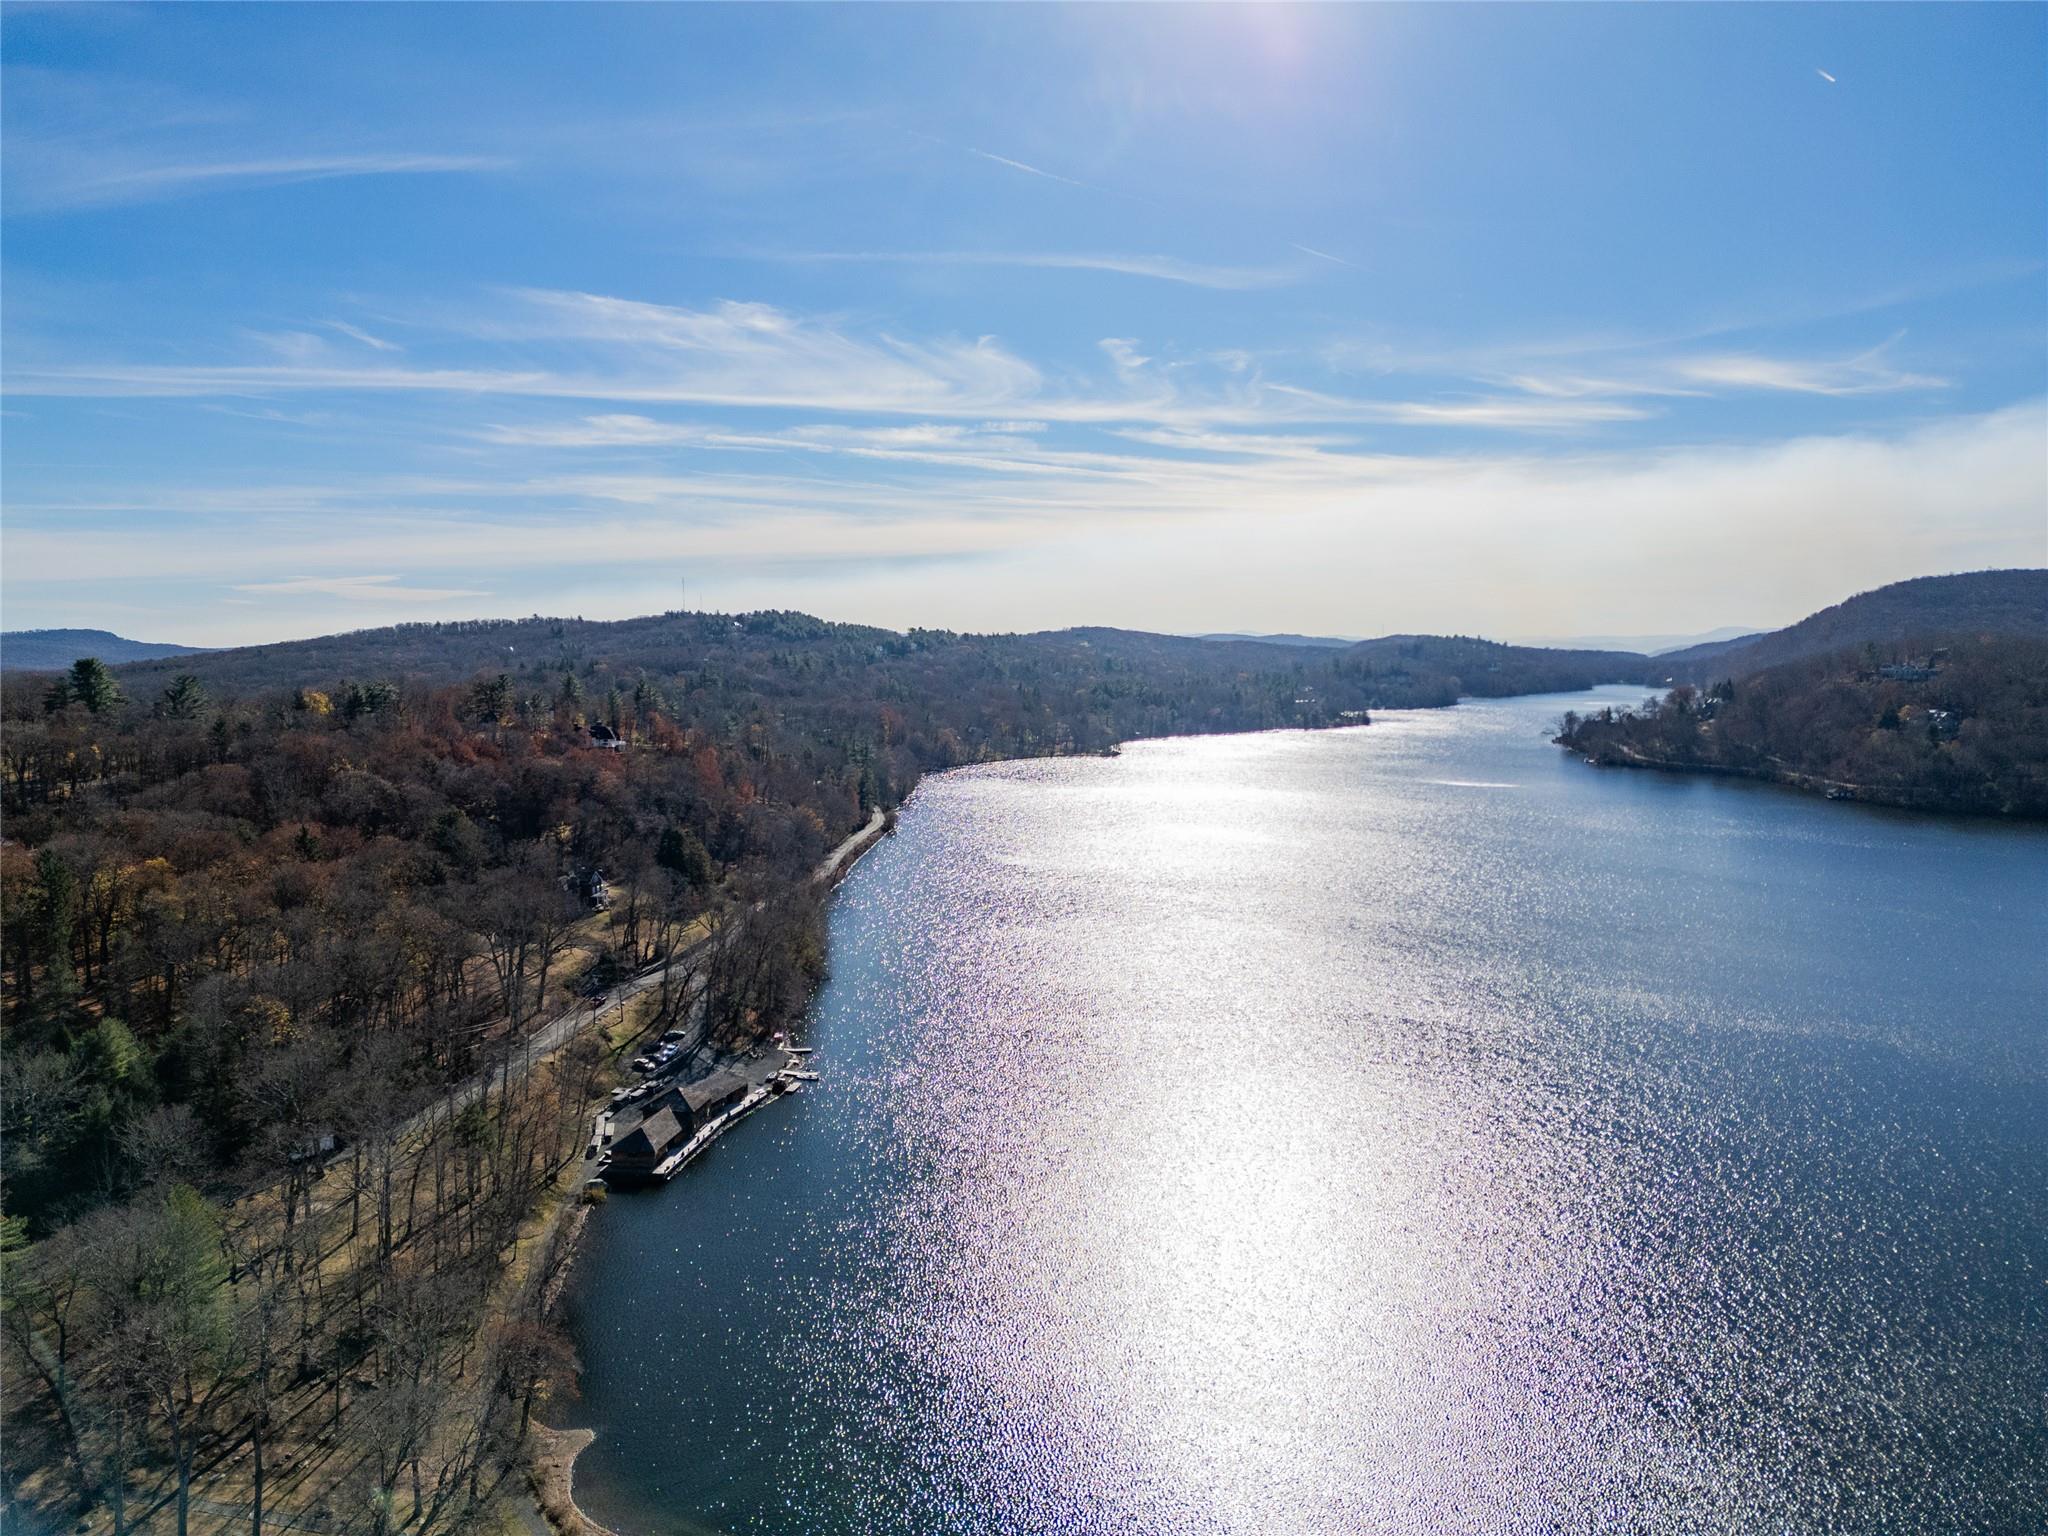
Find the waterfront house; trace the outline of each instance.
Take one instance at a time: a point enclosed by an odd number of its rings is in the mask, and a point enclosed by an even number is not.
[[[602,721],[589,726],[590,745],[594,748],[613,751],[623,751],[626,744],[623,738],[610,726]]]
[[[673,1087],[652,1102],[651,1108],[658,1108],[672,1116],[681,1127],[685,1136],[693,1134],[709,1121],[740,1102],[748,1091],[749,1083],[737,1073],[720,1069],[699,1080]]]
[[[688,1133],[670,1109],[663,1107],[648,1113],[633,1130],[613,1145],[607,1173],[623,1180],[651,1178],[657,1165],[687,1138]]]

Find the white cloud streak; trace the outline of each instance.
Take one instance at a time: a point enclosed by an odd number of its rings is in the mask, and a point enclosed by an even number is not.
[[[513,290],[492,311],[442,315],[428,328],[427,359],[414,364],[393,345],[343,322],[322,322],[376,354],[337,348],[309,331],[246,333],[268,357],[210,364],[38,362],[18,344],[7,354],[6,387],[13,396],[220,398],[313,392],[584,400],[636,407],[682,405],[925,419],[1024,416],[1047,422],[1174,428],[1373,424],[1464,431],[1535,433],[1585,432],[1648,418],[1685,397],[1767,391],[1843,397],[1941,388],[1946,381],[1889,362],[1896,339],[1848,358],[1787,358],[1754,353],[1680,354],[1600,371],[1506,369],[1397,395],[1341,394],[1275,379],[1252,354],[1225,351],[1161,360],[1133,337],[1106,337],[1098,344],[1112,377],[1091,383],[1066,376],[1053,380],[991,336],[911,339],[758,303],[726,301],[698,308],[562,290]],[[573,429],[584,446],[591,441],[593,416]]]
[[[1090,184],[1037,167],[1024,162],[969,146],[966,152],[982,159],[1029,175],[1080,188],[1086,188]]]
[[[804,317],[764,304],[730,301],[695,309],[579,292],[522,289],[510,295],[510,307],[474,320],[452,319],[444,346],[470,340],[573,359],[573,368],[544,362],[529,368],[409,365],[383,355],[376,362],[332,354],[307,332],[269,333],[260,338],[271,360],[217,364],[45,364],[9,359],[7,387],[14,396],[185,397],[259,396],[285,392],[370,392],[599,400],[633,405],[680,404],[894,416],[974,418],[1015,415],[1072,423],[1148,423],[1179,426],[1329,421],[1526,430],[1552,429],[1632,419],[1644,413],[1626,403],[1474,396],[1407,401],[1347,398],[1269,380],[1241,354],[1163,368],[1131,338],[1107,338],[1100,345],[1115,374],[1114,387],[1053,390],[1038,369],[991,337],[908,340],[885,333],[861,335],[828,318]]]
[[[58,212],[168,199],[232,187],[270,187],[338,178],[495,172],[510,168],[511,160],[493,156],[410,153],[311,154],[248,159],[108,164],[103,156],[85,156],[67,147],[30,144],[13,147],[9,204],[15,211]]]
[[[1099,271],[1224,291],[1243,291],[1272,288],[1298,281],[1304,274],[1299,266],[1250,267],[1193,262],[1166,255],[1132,255],[1109,253],[935,251],[931,252],[823,252],[767,253],[769,259],[803,263],[859,263],[1009,267],[1061,270]]]
[[[1576,562],[1625,566],[1710,551],[1726,573],[1753,582],[1756,548],[1808,572],[1852,565],[1877,550],[1933,568],[1936,550],[1957,543],[1983,550],[1986,563],[2041,560],[2041,508],[2048,503],[2048,403],[2035,402],[1891,436],[1810,437],[1769,445],[1547,457],[1524,454],[1433,456],[1372,453],[1323,439],[1268,434],[1124,432],[1132,451],[1061,450],[949,423],[863,430],[823,423],[786,434],[819,450],[916,467],[874,478],[636,470],[474,478],[399,477],[307,487],[142,492],[85,506],[19,507],[8,541],[10,580],[42,581],[221,572],[250,592],[409,596],[396,577],[355,575],[366,542],[408,570],[521,568],[687,558],[898,557],[997,552],[1056,539],[1086,542],[1141,528],[1182,546],[1193,527],[1286,544],[1305,558],[1324,540],[1331,557],[1299,574],[1313,587],[1313,569],[1349,584],[1352,554],[1389,576],[1417,560],[1442,570],[1464,563],[1478,584],[1519,582],[1530,565],[1557,565],[1563,592],[1579,589],[1565,568]],[[158,510],[166,524],[94,531],[87,513]],[[925,463],[950,464],[950,474],[924,474]]]
[[[1932,571],[2042,562],[2048,487],[2048,401],[1895,433],[1815,436],[1759,445],[1549,455],[1373,453],[1329,435],[1128,427],[1108,450],[1051,447],[1030,434],[952,422],[863,427],[819,422],[774,433],[778,446],[843,456],[863,467],[831,476],[642,465],[447,476],[344,477],[326,485],[146,488],[85,504],[10,508],[7,583],[53,605],[65,594],[229,590],[258,603],[236,634],[279,633],[313,599],[349,604],[351,615],[514,612],[574,589],[585,612],[620,617],[676,571],[723,572],[759,600],[802,601],[842,616],[982,628],[1103,620],[1165,628],[1261,626],[1366,634],[1417,628],[1559,633],[1584,624],[1587,595],[1597,593],[1603,628],[1697,630],[1724,620],[1730,590],[1761,614],[1798,614],[1868,585]],[[962,584],[943,562],[998,562],[1002,580]],[[673,431],[642,417],[606,425],[614,438]],[[359,574],[366,548],[412,579]]]
[[[1846,396],[1948,387],[1947,379],[1891,368],[1875,352],[1839,361],[1802,361],[1747,354],[1730,354],[1681,360],[1672,370],[1683,381],[1704,386],[1836,396]]]
[[[1588,338],[1447,354],[1406,354],[1391,346],[1339,342],[1324,350],[1327,363],[1341,371],[1381,374],[1457,372],[1523,393],[1558,399],[1606,397],[1679,398],[1752,391],[1840,397],[1948,388],[1950,379],[1898,366],[1890,357],[1905,337],[1903,330],[1876,346],[1848,356],[1785,356],[1751,350],[1697,351],[1684,344],[1724,333],[1718,331],[1681,339]]]
[[[407,587],[399,584],[402,578],[395,575],[361,575],[306,578],[235,584],[233,590],[246,593],[321,596],[355,602],[386,602],[437,603],[459,599],[483,597],[491,594],[480,589]]]
[[[376,351],[387,353],[398,353],[404,350],[400,345],[375,335],[351,323],[337,320],[323,322],[331,329]]]

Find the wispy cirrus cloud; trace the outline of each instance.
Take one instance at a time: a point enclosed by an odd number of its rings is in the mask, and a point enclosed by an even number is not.
[[[2039,509],[2048,493],[2048,415],[2040,401],[1897,433],[1807,436],[1774,443],[1546,456],[1523,452],[1385,455],[1335,440],[1213,430],[1184,436],[1137,428],[1097,475],[1001,475],[966,457],[949,474],[873,458],[870,473],[838,478],[642,470],[462,478],[348,478],[275,498],[258,488],[149,487],[137,497],[179,508],[160,527],[103,526],[32,510],[9,528],[9,580],[100,592],[180,580],[221,585],[252,599],[345,602],[362,615],[415,602],[476,614],[493,606],[471,581],[524,595],[579,580],[617,595],[635,575],[666,579],[682,570],[769,573],[782,592],[791,560],[891,572],[889,594],[919,620],[986,625],[1021,618],[914,566],[969,558],[1040,562],[1063,573],[1063,610],[1035,622],[1082,621],[1113,591],[1163,592],[1184,581],[1275,582],[1288,603],[1357,613],[1360,631],[1484,621],[1508,595],[1537,586],[1565,608],[1591,583],[1617,585],[1649,558],[1709,596],[1740,578],[1771,613],[1811,607],[1815,595],[1935,568],[2021,563],[2038,558]],[[939,422],[869,436],[829,422],[808,428],[826,439],[911,453],[959,441],[976,430]],[[439,588],[357,573],[367,543],[401,570],[442,574]],[[1669,582],[1628,611],[1643,622],[1671,600]],[[290,502],[250,522],[245,508]],[[1973,494],[1960,508],[1953,487],[1967,480]],[[1399,575],[1359,586],[1365,570]]]
[[[977,148],[968,147],[966,152],[987,161],[1036,177],[1080,188],[1088,188],[1088,183],[1035,166],[1025,162]]]
[[[286,594],[329,597],[346,601],[384,603],[391,602],[436,603],[450,600],[489,596],[488,591],[470,588],[432,588],[403,586],[401,576],[386,574],[295,578],[284,580],[232,584],[233,591],[257,594]]]
[[[1237,427],[1367,424],[1460,431],[1558,434],[1645,420],[1686,398],[1773,390],[1844,396],[1940,388],[1946,381],[1892,363],[1893,342],[1843,358],[1798,358],[1734,352],[1619,358],[1542,357],[1533,368],[1499,356],[1468,361],[1393,358],[1378,369],[1378,388],[1331,389],[1273,376],[1285,362],[1227,348],[1182,355],[1125,335],[1101,338],[1098,374],[1046,373],[991,335],[907,337],[835,317],[733,299],[695,307],[570,290],[522,289],[497,292],[495,303],[446,308],[409,323],[416,345],[407,351],[344,322],[319,321],[320,330],[245,331],[258,356],[208,363],[81,362],[49,359],[20,344],[7,355],[6,386],[13,395],[216,398],[319,392],[583,400],[640,408],[667,405],[953,420],[1021,417],[1067,424]],[[594,414],[572,428],[582,446],[601,446],[604,432],[647,432],[625,413]],[[714,446],[751,446],[736,429]],[[327,332],[357,342],[372,353],[333,344]]]
[[[199,397],[316,391],[545,397],[900,414],[993,414],[1036,396],[1043,381],[1036,369],[988,337],[909,340],[886,333],[860,334],[828,318],[807,317],[759,303],[723,302],[695,309],[572,291],[515,290],[493,308],[444,314],[432,344],[417,349],[447,362],[335,355],[301,331],[252,336],[270,357],[214,363],[23,362],[20,348],[10,350],[5,382],[12,393],[110,397]],[[512,349],[535,359],[530,367],[478,362],[478,343],[495,358]],[[279,361],[281,347],[298,351]]]
[[[1602,374],[1521,372],[1506,376],[1503,383],[1526,394],[1556,400],[1611,398],[1697,397],[1746,392],[1773,392],[1839,397],[1944,389],[1951,383],[1945,377],[1898,367],[1886,360],[1884,347],[1843,358],[1791,356],[1745,351],[1663,357]]]
[[[565,422],[491,426],[479,435],[488,443],[533,449],[675,449],[831,456],[1011,474],[1103,475],[1129,472],[1143,466],[1137,461],[1099,452],[1049,447],[1038,439],[1044,423],[995,421],[979,423],[927,422],[899,425],[802,424],[772,430],[744,431],[702,422],[663,421],[637,414],[606,414]],[[584,488],[609,482],[583,480]]]
[[[1617,399],[1534,398],[1518,395],[1464,393],[1426,400],[1352,400],[1273,383],[1269,390],[1296,403],[1296,414],[1307,420],[1383,422],[1398,425],[1550,432],[1646,419],[1653,413],[1645,407]]]
[[[254,158],[139,161],[126,155],[76,146],[18,141],[9,148],[9,204],[11,212],[50,213],[162,200],[217,190],[278,186],[351,177],[434,175],[495,172],[507,169],[515,162],[499,156],[391,152],[323,153]]]
[[[954,251],[917,252],[781,252],[759,253],[768,259],[798,263],[866,263],[908,265],[1005,267],[1107,272],[1224,291],[1238,291],[1272,288],[1298,281],[1304,274],[1300,266],[1244,266],[1195,262],[1165,255],[1092,253]]]
[[[1689,383],[1707,387],[1787,392],[1828,396],[1847,396],[1949,387],[1948,379],[1891,366],[1883,357],[1883,348],[1845,359],[1791,359],[1747,353],[1732,353],[1678,360],[1671,368],[1676,377]]]
[[[404,348],[398,344],[369,332],[350,322],[330,319],[322,323],[334,331],[376,351],[388,353],[402,352]]]
[[[1334,342],[1323,350],[1324,360],[1336,371],[1380,376],[1458,374],[1521,394],[1556,400],[1692,398],[1749,392],[1778,392],[1840,397],[1949,388],[1950,378],[1899,364],[1894,355],[1906,337],[1902,330],[1877,345],[1847,355],[1806,353],[1734,346],[1708,351],[1691,344],[1725,334],[1713,329],[1683,338],[1592,336],[1450,352],[1406,351],[1389,343]]]
[[[1289,245],[1293,249],[1323,262],[1347,268],[1356,268],[1357,264],[1344,258],[1302,243],[1289,241]]]

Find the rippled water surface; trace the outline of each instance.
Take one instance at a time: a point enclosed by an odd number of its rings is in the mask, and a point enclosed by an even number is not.
[[[2048,1511],[2048,834],[1834,806],[1761,786],[1591,770],[1547,744],[1544,730],[1580,694],[1390,715],[1366,729],[1135,743],[1120,758],[1012,764],[931,779],[841,891],[832,921],[833,973],[808,1030],[825,1083],[752,1119],[665,1190],[617,1198],[597,1214],[572,1294],[586,1395],[572,1413],[599,1433],[576,1470],[583,1505],[622,1532],[2042,1532]]]

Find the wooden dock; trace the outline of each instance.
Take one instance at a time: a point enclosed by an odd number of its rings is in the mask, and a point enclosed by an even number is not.
[[[670,1180],[734,1125],[774,1098],[796,1091],[801,1082],[815,1083],[820,1079],[815,1072],[784,1069],[750,1090],[739,1102],[707,1122],[645,1175],[634,1174],[634,1182]],[[597,1169],[601,1175],[609,1172],[609,1154]]]

